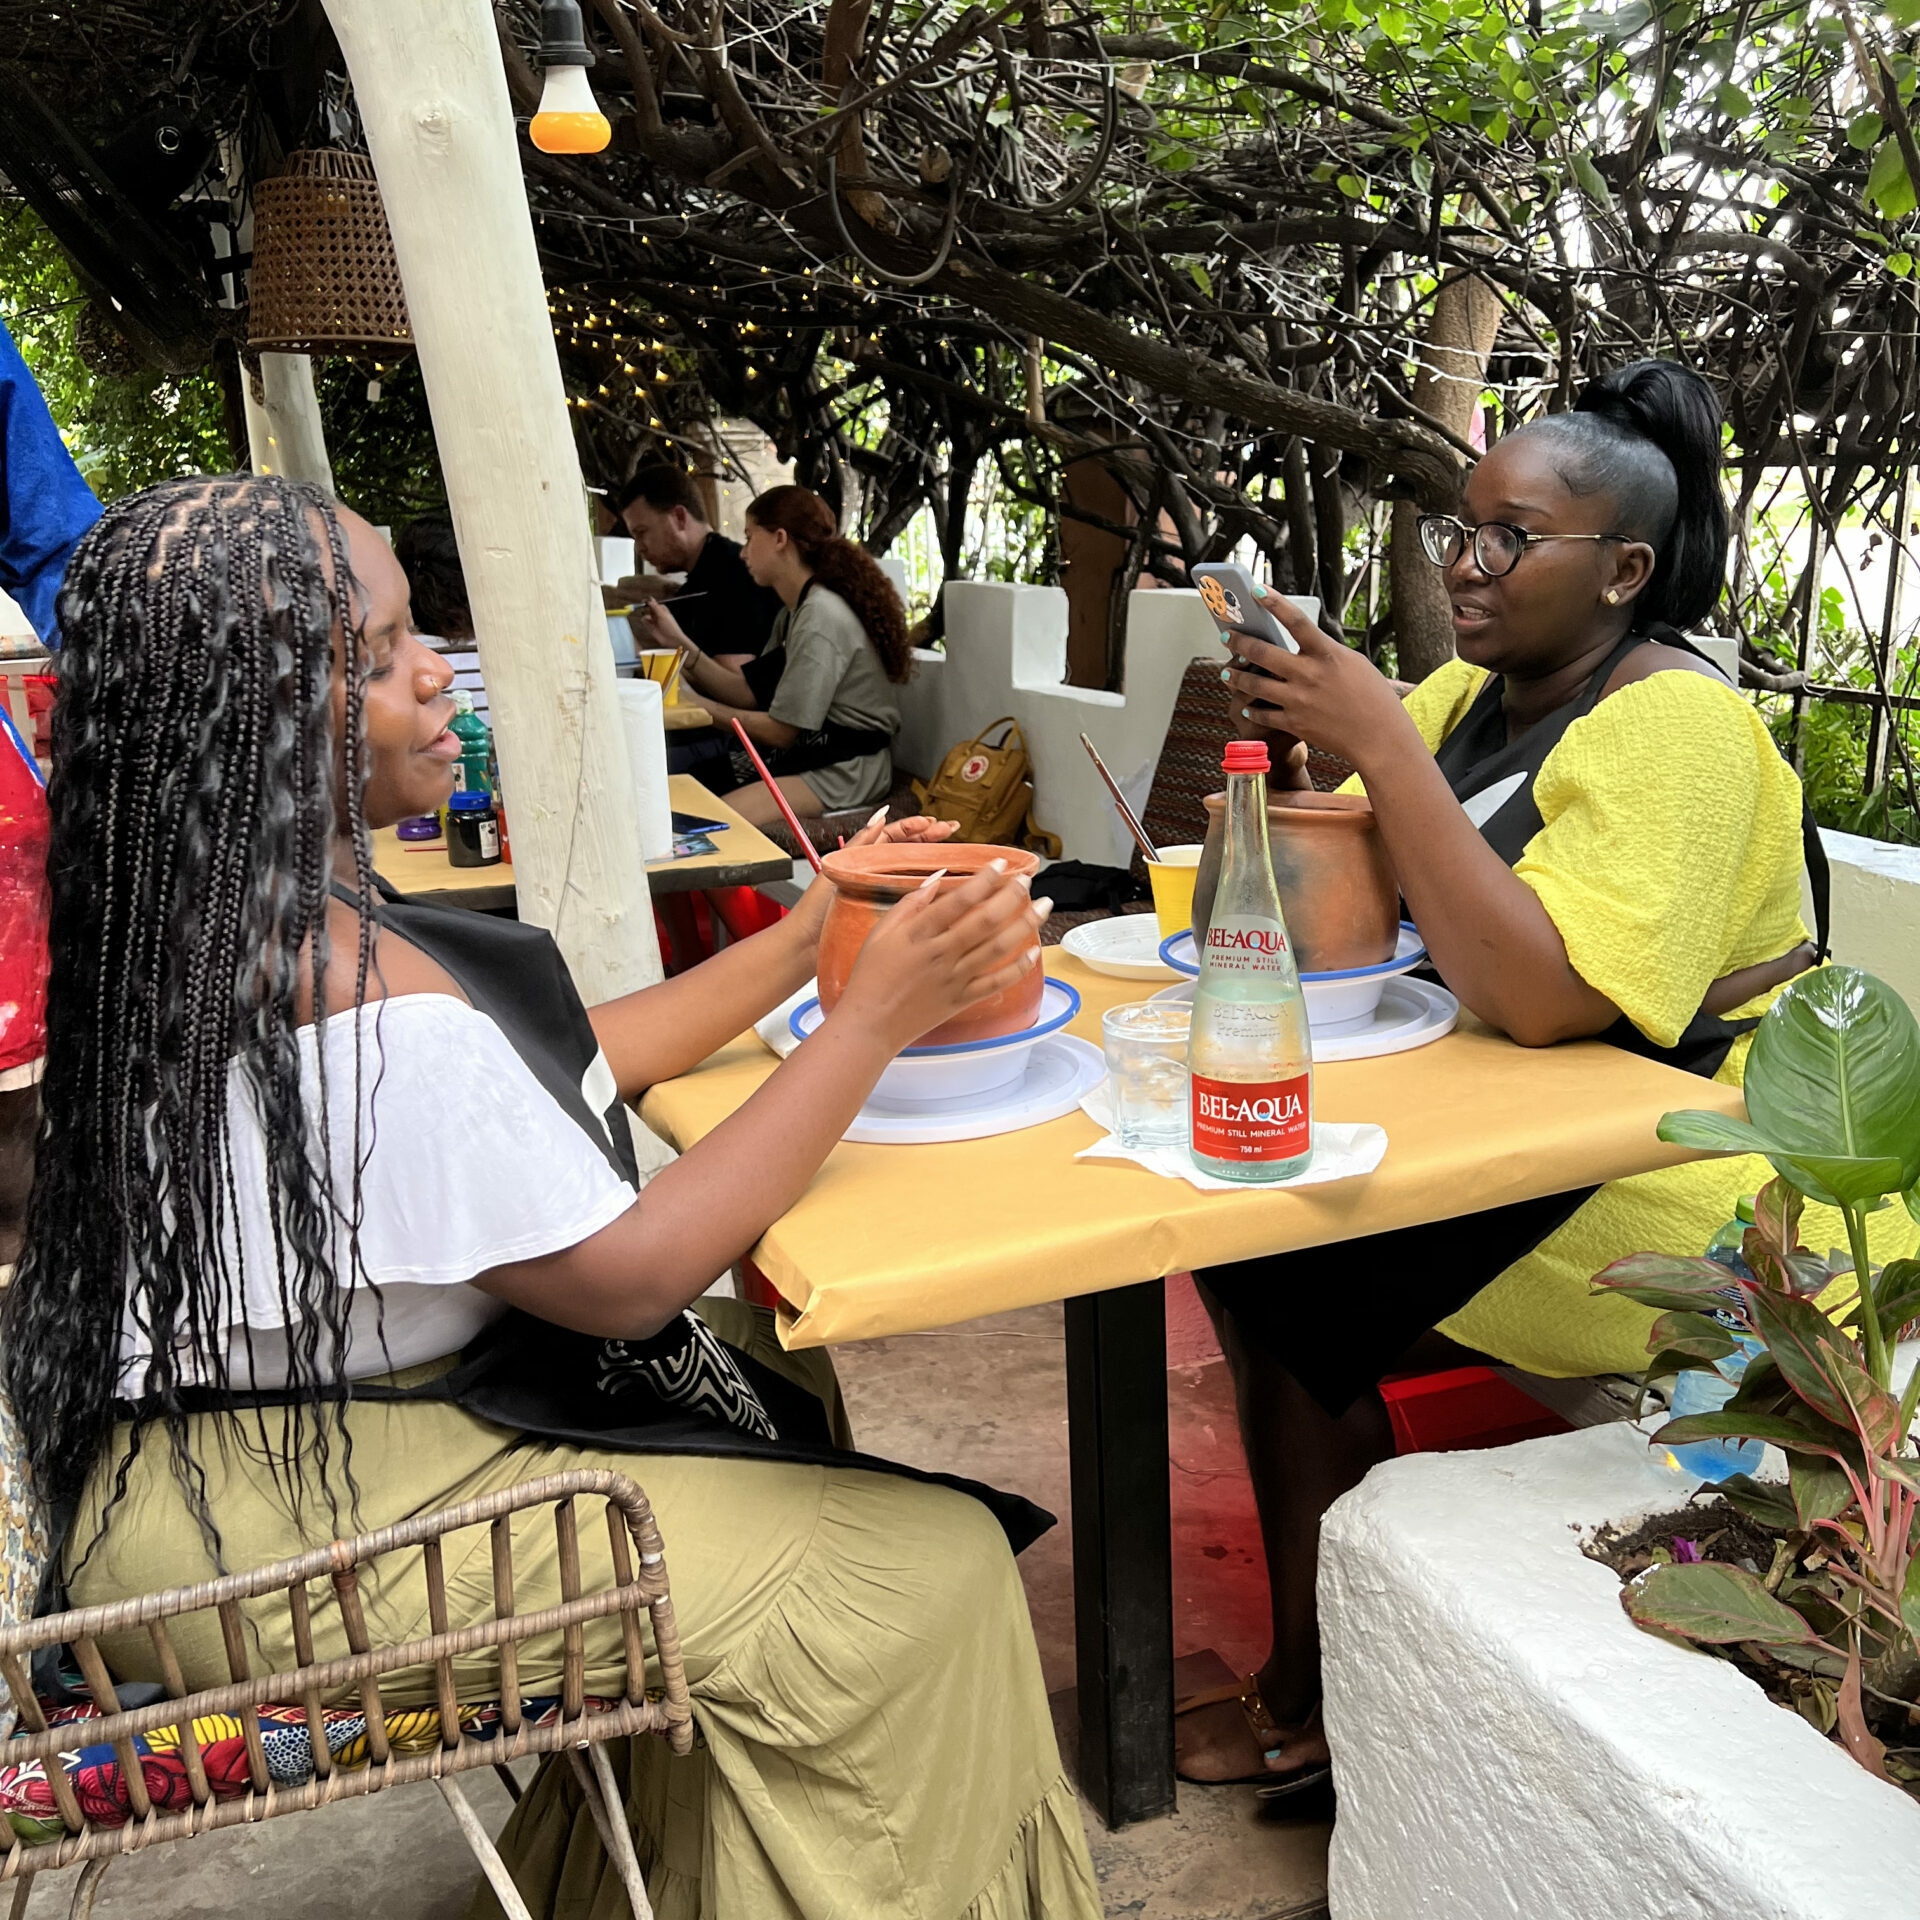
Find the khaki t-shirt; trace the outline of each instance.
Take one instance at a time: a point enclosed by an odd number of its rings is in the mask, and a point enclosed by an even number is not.
[[[804,734],[814,732],[827,722],[895,734],[901,725],[897,691],[886,675],[878,652],[851,606],[837,593],[817,581],[810,584],[796,608],[783,610],[774,622],[768,651],[785,645],[785,667],[767,710],[770,717]]]

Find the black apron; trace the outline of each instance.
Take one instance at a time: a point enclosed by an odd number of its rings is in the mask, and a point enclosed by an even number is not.
[[[742,1455],[881,1472],[951,1488],[980,1499],[999,1520],[1016,1553],[1053,1525],[1053,1516],[1023,1498],[954,1475],[926,1472],[835,1446],[822,1402],[806,1387],[719,1338],[692,1312],[681,1313],[650,1341],[617,1341],[569,1331],[511,1309],[466,1348],[452,1371],[415,1387],[349,1382],[337,1390],[343,1400],[447,1400],[480,1419],[548,1440],[632,1454]],[[563,958],[544,929],[457,908],[407,903],[382,885],[376,918],[445,969],[476,1009],[492,1019],[536,1079],[630,1185],[640,1184],[625,1112]],[[288,1391],[194,1389],[179,1396],[185,1411],[230,1411],[288,1405],[297,1397]],[[355,905],[355,896],[336,885],[335,896]],[[121,1419],[140,1410],[122,1404]]]
[[[1199,1271],[1198,1281],[1234,1318],[1251,1345],[1279,1360],[1330,1414],[1337,1416],[1393,1369],[1419,1338],[1570,1220],[1598,1188],[1591,1187],[1300,1252],[1262,1257]],[[1544,825],[1532,787],[1545,761],[1575,721],[1594,711],[1619,665],[1638,646],[1656,642],[1697,654],[1701,651],[1671,628],[1626,635],[1573,698],[1509,742],[1501,676],[1491,676],[1434,756],[1450,787],[1488,843],[1512,867]],[[1702,1010],[1672,1046],[1658,1046],[1623,1017],[1598,1037],[1611,1045],[1710,1079],[1718,1071],[1736,1039],[1758,1025],[1757,1019],[1727,1020]],[[1803,800],[1803,841],[1815,908],[1819,958],[1828,952],[1829,875],[1819,833]],[[1365,1298],[1367,1312],[1355,1317],[1353,1299]]]

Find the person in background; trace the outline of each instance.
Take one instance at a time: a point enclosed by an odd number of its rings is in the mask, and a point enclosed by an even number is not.
[[[757,582],[742,561],[742,547],[710,527],[706,507],[690,473],[661,461],[643,465],[616,497],[618,514],[652,573],[621,581],[619,591],[636,602],[634,636],[638,646],[675,644],[663,636],[657,618],[661,599],[672,601],[672,620],[701,650],[724,665],[737,668],[765,652],[782,605],[776,593]],[[681,573],[685,580],[677,588],[659,575]]]
[[[0,702],[0,1277],[4,1277],[17,1250],[32,1169],[39,1111],[37,1089],[44,1046],[43,999],[47,965],[44,863],[47,829],[46,802],[31,744],[14,731]],[[76,467],[31,373],[4,325],[0,325],[0,588],[16,601],[41,640],[52,649],[60,645],[54,602],[75,545],[100,517],[101,505]]]
[[[766,654],[740,668],[728,667],[693,641],[664,606],[654,609],[653,630],[684,650],[684,678],[721,727],[738,717],[796,812],[804,818],[884,800],[892,785],[891,741],[901,725],[897,686],[908,678],[911,659],[904,609],[893,586],[870,555],[838,533],[833,512],[817,494],[790,484],[764,492],[749,506],[743,558],[754,579],[775,591],[783,605]],[[743,753],[733,757],[740,786],[725,798],[754,825],[776,825],[779,811]]]
[[[394,550],[410,582],[412,611],[417,630],[421,635],[451,642],[471,642],[475,635],[459,549],[450,521],[428,517],[410,523],[400,531]]]

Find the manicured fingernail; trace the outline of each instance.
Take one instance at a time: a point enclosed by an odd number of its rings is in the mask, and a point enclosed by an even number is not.
[[[1033,902],[1033,910],[1042,922],[1049,916],[1053,908],[1053,901],[1047,897],[1043,897]]]
[[[922,882],[919,890],[923,891],[934,889],[937,885],[946,875],[949,870],[941,869],[930,875]]]
[[[1223,682],[1230,683],[1232,678],[1231,670],[1226,669],[1222,669],[1220,673],[1220,678]]]
[[[1004,859],[995,859],[989,863],[989,870],[996,873],[1004,873],[1008,867],[1008,862]]]
[[[1280,1759],[1282,1748],[1277,1747],[1264,1752],[1263,1758],[1270,1763]]]
[[[1034,945],[1028,949],[1023,957],[1028,962],[1037,961],[1041,956],[1042,950],[1040,946]]]
[[[1250,708],[1242,708],[1239,716],[1243,719],[1250,719],[1251,715]]]
[[[1035,877],[1031,874],[1020,874],[1015,877],[1015,884],[1030,892]]]
[[[869,828],[882,824],[887,820],[890,810],[889,805],[883,804],[872,815],[867,823]]]

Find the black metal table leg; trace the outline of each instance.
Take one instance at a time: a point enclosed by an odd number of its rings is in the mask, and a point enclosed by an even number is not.
[[[1157,1280],[1071,1299],[1065,1302],[1081,1788],[1110,1829],[1168,1813],[1175,1806],[1170,1510],[1164,1283]]]

